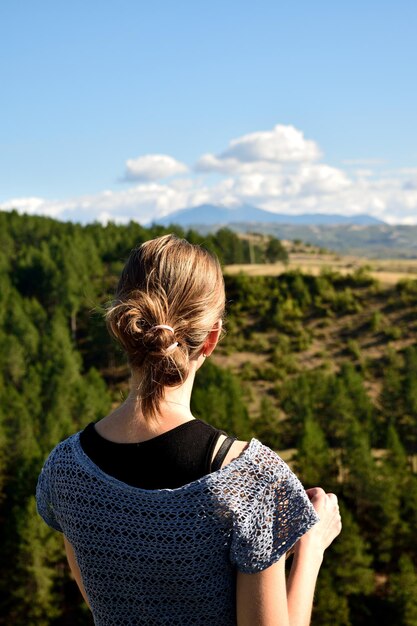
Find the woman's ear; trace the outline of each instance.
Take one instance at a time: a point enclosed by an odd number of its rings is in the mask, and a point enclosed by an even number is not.
[[[220,318],[215,324],[212,329],[209,333],[203,347],[202,354],[206,357],[211,355],[217,344],[219,339],[222,327],[222,321]]]

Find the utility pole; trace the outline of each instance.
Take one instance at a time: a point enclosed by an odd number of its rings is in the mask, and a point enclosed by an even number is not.
[[[254,264],[255,262],[254,254],[253,243],[251,239],[249,239],[249,250],[250,264]]]

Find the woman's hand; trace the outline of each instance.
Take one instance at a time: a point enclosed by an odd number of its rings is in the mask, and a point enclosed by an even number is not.
[[[310,500],[320,519],[311,529],[300,538],[296,545],[296,549],[302,549],[306,546],[313,548],[323,555],[325,550],[341,532],[342,526],[337,496],[332,493],[327,493],[322,489],[317,487],[315,488],[307,489],[306,492]]]
[[[341,521],[337,499],[334,493],[326,494],[322,488],[314,488],[305,490],[320,519],[295,543],[294,556],[287,582],[287,590],[289,625],[294,626],[306,626],[310,624],[314,590],[318,574],[323,561],[324,551],[341,531]]]

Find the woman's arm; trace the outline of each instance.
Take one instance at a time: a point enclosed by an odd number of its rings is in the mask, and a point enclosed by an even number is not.
[[[301,542],[296,548],[290,572],[287,583],[287,591],[288,611],[290,618],[290,626],[306,626],[310,624],[316,582],[323,559],[323,553],[313,547],[306,546]]]
[[[306,490],[320,518],[319,522],[300,538],[295,547],[294,557],[287,583],[285,577],[285,558],[281,557],[277,562],[260,572],[253,574],[237,573],[237,616],[238,626],[309,626],[311,618],[314,591],[320,567],[322,563],[324,551],[341,531],[341,522],[336,495],[327,494],[320,488]]]
[[[236,598],[237,614],[237,626],[290,626],[285,577],[285,557],[282,557],[275,563],[261,572],[249,574],[238,571],[237,576]]]
[[[90,608],[88,599],[82,580],[80,569],[76,560],[74,550],[72,546],[64,534],[64,543],[68,561],[71,571],[75,580],[86,603],[89,608]]]
[[[308,626],[310,622],[314,591],[322,559],[319,553],[307,549],[295,550],[294,558],[289,576],[287,586],[285,576],[285,557],[281,557],[279,561],[259,573],[253,574],[245,574],[238,571],[237,582],[237,614],[238,626]]]

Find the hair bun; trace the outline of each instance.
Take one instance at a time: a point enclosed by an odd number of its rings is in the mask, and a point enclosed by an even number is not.
[[[147,352],[148,356],[155,357],[160,359],[170,355],[178,347],[179,342],[175,340],[175,332],[173,328],[166,324],[158,324],[150,327],[143,335],[143,344]]]
[[[130,307],[132,308],[127,308],[125,312],[126,318],[127,318],[126,329],[129,332],[133,335],[143,335],[143,324],[144,320],[141,316],[141,311],[134,306]]]

